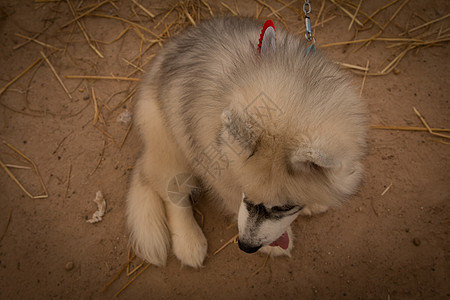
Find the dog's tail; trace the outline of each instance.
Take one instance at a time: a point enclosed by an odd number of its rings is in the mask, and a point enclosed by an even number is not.
[[[166,215],[164,203],[158,194],[152,189],[150,185],[145,183],[145,179],[141,172],[141,165],[137,162],[132,179],[127,201],[127,224],[130,231],[130,243],[136,255],[157,266],[164,266],[166,262],[168,253],[170,246],[170,234],[167,225]]]

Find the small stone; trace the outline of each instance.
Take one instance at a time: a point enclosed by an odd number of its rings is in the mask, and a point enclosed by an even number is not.
[[[66,262],[65,269],[67,271],[71,271],[74,267],[74,263],[72,262],[68,262],[67,264]]]
[[[421,242],[420,239],[416,238],[413,239],[413,244],[416,246],[420,246]]]
[[[395,67],[393,71],[394,75],[398,75],[400,72],[400,70],[396,68]]]

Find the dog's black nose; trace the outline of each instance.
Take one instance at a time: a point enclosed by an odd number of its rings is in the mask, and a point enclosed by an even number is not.
[[[240,249],[245,252],[248,253],[254,253],[260,249],[262,247],[260,246],[256,246],[256,247],[249,245],[248,245],[244,243],[240,241],[242,240],[238,240],[238,244]]]

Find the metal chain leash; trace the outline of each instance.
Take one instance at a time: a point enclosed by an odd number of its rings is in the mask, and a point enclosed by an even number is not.
[[[303,10],[305,17],[305,22],[306,28],[305,37],[308,42],[313,41],[314,39],[311,27],[311,23],[309,13],[310,15],[311,10],[311,6],[308,0],[305,0],[304,4],[303,5]]]
[[[315,39],[312,32],[310,16],[309,15],[311,11],[311,5],[309,2],[309,0],[305,0],[303,6],[303,10],[305,17],[305,28],[306,26],[305,37],[307,42],[311,42],[311,45],[307,48],[307,53],[309,53],[311,49],[313,49],[315,53]]]

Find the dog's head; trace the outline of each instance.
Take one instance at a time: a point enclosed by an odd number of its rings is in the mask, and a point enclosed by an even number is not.
[[[290,237],[285,234],[290,224],[299,214],[304,206],[306,212],[310,207],[317,206],[329,207],[339,205],[357,190],[363,175],[361,160],[365,151],[366,126],[363,114],[359,113],[360,104],[351,99],[340,106],[324,102],[315,106],[298,96],[299,103],[284,101],[283,92],[279,91],[275,96],[254,96],[255,101],[243,108],[233,104],[222,113],[223,127],[219,137],[219,145],[224,156],[228,158],[230,163],[226,171],[229,179],[245,193],[239,209],[239,241],[241,249],[247,252],[254,252],[259,248],[270,244],[284,248]],[[353,97],[350,92],[343,95]]]
[[[340,204],[357,190],[362,178],[363,171],[361,161],[365,153],[367,128],[365,108],[351,84],[351,80],[341,72],[337,66],[318,53],[305,58],[304,45],[286,36],[286,41],[255,58],[253,63],[242,65],[231,81],[235,83],[225,96],[230,104],[222,112],[222,127],[218,140],[221,151],[229,160],[227,184],[239,186],[244,194],[239,211],[239,242],[242,250],[252,253],[262,246],[271,245],[286,246],[286,230],[304,207],[305,212],[315,206],[327,207]]]
[[[275,246],[279,246],[284,249],[288,248],[290,242],[290,238],[286,230],[290,224],[299,214],[303,207],[298,205],[293,205],[287,204],[280,206],[267,206],[261,203],[256,205],[250,201],[244,193],[243,199],[238,216],[239,238],[239,245],[240,249],[248,253],[253,253],[263,246],[268,245]]]

